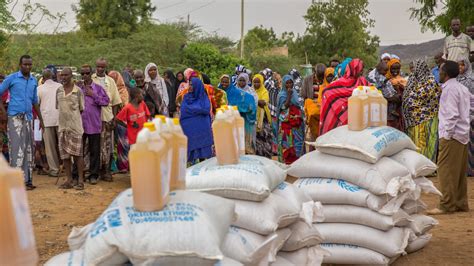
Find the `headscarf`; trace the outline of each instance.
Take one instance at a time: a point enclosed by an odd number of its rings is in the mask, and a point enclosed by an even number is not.
[[[366,86],[369,84],[363,76],[361,75],[363,71],[364,65],[362,60],[356,58],[356,59],[351,60],[345,71],[344,76],[335,81],[331,82],[324,90],[322,94],[322,98],[320,123],[321,123],[320,128],[321,135],[339,126],[347,124],[347,104],[348,98],[352,95],[352,91],[359,86]]]
[[[183,72],[184,76],[186,82],[189,82],[192,74],[195,71],[192,68],[188,68]]]
[[[240,73],[238,76],[237,81],[237,85],[240,78],[244,78],[246,83],[245,87],[243,88],[236,86],[240,89],[241,89],[246,92],[250,93],[253,97],[255,101],[256,105],[258,105],[258,96],[254,88],[248,85],[250,82],[249,75],[246,73]]]
[[[176,74],[176,79],[178,84],[177,84],[179,88],[179,86],[180,84],[184,82],[186,82],[184,73],[182,72],[184,71],[178,71]],[[177,77],[180,73],[183,77],[183,80],[179,81],[177,78]]]
[[[172,70],[168,69],[163,73],[169,77],[169,83],[167,80],[167,89],[170,101],[169,104],[169,109],[170,113],[172,113],[176,111],[176,101],[175,101],[179,85],[177,80]]]
[[[255,90],[258,96],[258,100],[264,100],[267,104],[263,109],[267,118],[267,120],[270,124],[272,120],[269,108],[269,100],[270,102],[269,94],[267,89],[264,85],[264,78],[261,74],[257,74],[254,76],[254,80],[256,78],[260,80],[260,84],[261,84],[260,88]],[[257,105],[258,109],[257,114],[257,121],[260,121],[261,112],[262,108],[258,106],[258,102]]]
[[[268,106],[272,117],[276,117],[276,113],[278,97],[279,90],[277,85],[277,81],[274,79],[273,75],[274,75],[273,71],[269,68],[265,68],[262,72],[262,74],[265,79],[264,85],[266,88],[269,94],[269,99]]]
[[[330,82],[328,82],[327,78],[329,75],[333,75],[334,76],[335,69],[331,67],[330,67],[326,68],[326,69],[324,73],[324,77],[322,86],[325,87],[328,85],[329,85]]]
[[[252,95],[240,89],[235,86],[230,82],[229,81],[229,85],[225,90],[219,83],[219,88],[224,90],[227,96],[228,104],[233,106],[237,106],[240,113],[245,120],[246,124],[250,125],[254,125],[256,121],[256,112],[257,108],[254,99]],[[227,78],[230,80],[230,75],[222,75],[220,79]]]
[[[334,72],[335,78],[340,78],[344,76],[346,71],[347,67],[352,60],[352,58],[348,57],[347,57],[338,65],[336,67]]]
[[[194,70],[190,68],[187,68],[183,73],[184,77],[184,81],[180,83],[177,93],[176,100],[177,105],[180,105],[184,96],[187,92],[189,87],[189,80],[194,72]]]
[[[166,109],[169,105],[169,100],[170,100],[167,89],[164,79],[160,76],[157,65],[153,63],[150,63],[146,66],[145,71],[145,82],[148,82],[155,85],[156,89],[158,90],[161,95],[166,107]],[[152,67],[155,67],[157,71],[157,75],[155,79],[152,80],[149,75],[148,72]]]
[[[181,118],[185,118],[192,117],[196,115],[206,114],[210,114],[210,103],[206,93],[203,82],[198,78],[192,78],[191,80],[192,88],[192,92],[189,92],[184,96],[181,108]]]
[[[322,103],[323,92],[326,87],[330,84],[327,80],[327,77],[332,74],[334,77],[334,73],[335,69],[331,67],[327,67],[324,74],[324,78],[322,86],[320,86],[320,89],[319,89],[317,102],[319,106],[318,110],[318,114],[320,112],[320,108]]]
[[[119,72],[115,71],[110,71],[108,74],[115,82],[123,105],[125,105],[129,103],[129,94],[123,78],[122,76]]]
[[[400,60],[400,57],[395,54],[392,54],[390,55],[391,59],[396,59]]]
[[[288,92],[286,88],[286,82],[290,80],[293,81],[293,85],[291,98],[290,103],[295,106],[301,107],[299,99],[299,96],[295,88],[294,78],[290,75],[285,75],[283,78],[282,87],[283,87],[280,91],[278,95],[278,103],[277,116],[278,118],[280,114],[283,107],[287,100],[288,96]]]
[[[401,63],[399,59],[393,58],[387,63],[388,70],[386,76],[394,86],[400,85],[404,87],[407,85],[407,80],[400,75],[400,74],[396,76],[392,76],[391,71],[393,65],[398,63],[401,67]]]
[[[380,60],[382,60],[387,57],[390,59],[392,58],[391,54],[387,53],[383,53],[380,58]]]
[[[438,115],[439,103],[439,98],[441,94],[441,90],[430,70],[427,64],[423,59],[414,60],[414,66],[413,73],[410,74],[407,85],[403,93],[402,110],[406,127],[410,127],[418,125],[435,117]]]
[[[462,74],[460,73],[457,78],[457,81],[464,85],[464,86],[468,88],[471,93],[474,93],[474,77],[472,71],[472,66],[468,58],[466,58],[461,61],[463,61],[465,66],[465,70],[464,74]]]
[[[193,90],[185,95],[184,96],[181,107],[180,120],[184,132],[188,138],[188,157],[192,151],[211,146],[213,143],[213,138],[211,128],[210,107],[210,103],[205,91],[203,82],[198,78],[192,78],[190,82],[192,85]]]

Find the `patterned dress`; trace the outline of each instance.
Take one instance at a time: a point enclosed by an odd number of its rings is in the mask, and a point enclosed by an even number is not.
[[[278,160],[286,164],[291,164],[304,154],[304,120],[302,107],[299,103],[299,96],[296,90],[293,88],[291,99],[289,106],[285,106],[286,101],[289,96],[285,88],[281,90],[278,96],[278,117],[279,121],[278,142]],[[283,78],[283,87],[287,80],[293,79],[288,75]]]
[[[403,95],[402,108],[407,134],[419,149],[420,153],[436,163],[438,140],[438,120],[439,100],[441,93],[441,89],[424,60],[419,59],[414,62],[414,69],[408,80],[407,86]]]

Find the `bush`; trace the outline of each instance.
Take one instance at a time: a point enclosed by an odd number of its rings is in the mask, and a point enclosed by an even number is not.
[[[246,62],[230,54],[223,54],[214,46],[210,44],[202,43],[190,43],[184,50],[183,55],[184,57],[183,64],[188,66],[199,71],[208,75],[214,85],[219,82],[219,77],[224,74],[232,74],[234,71],[236,65],[241,64],[246,64]]]
[[[182,61],[182,50],[187,40],[184,33],[172,25],[152,25],[139,31],[134,33],[127,38],[105,39],[97,39],[88,37],[78,32],[71,32],[53,35],[45,34],[34,34],[29,36],[21,35],[15,35],[8,46],[0,63],[5,70],[13,71],[17,70],[19,57],[24,54],[29,54],[33,57],[34,63],[34,70],[39,71],[48,64],[58,64],[79,67],[83,64],[90,64],[94,66],[97,58],[102,57],[106,58],[109,62],[109,68],[114,69],[121,69],[129,64],[133,67],[143,69],[148,63],[153,62],[160,66],[172,66],[177,64]]]
[[[279,72],[282,76],[286,74],[293,68],[300,69],[299,65],[298,60],[290,57],[280,56],[276,56],[278,55],[273,56],[253,55],[250,59],[250,64],[251,68],[255,71],[260,71],[268,67],[272,69],[275,72]]]

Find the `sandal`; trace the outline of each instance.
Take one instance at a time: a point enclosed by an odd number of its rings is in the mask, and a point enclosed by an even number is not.
[[[79,183],[75,185],[74,188],[76,190],[84,190],[84,183]]]
[[[73,185],[71,184],[72,183],[67,181],[65,182],[61,185],[60,184],[59,189],[72,189],[73,187]]]

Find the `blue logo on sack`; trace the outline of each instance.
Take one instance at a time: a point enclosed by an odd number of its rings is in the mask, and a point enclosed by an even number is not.
[[[362,189],[361,188],[361,187],[350,184],[343,180],[338,180],[338,185],[343,189],[352,192],[356,192]]]

